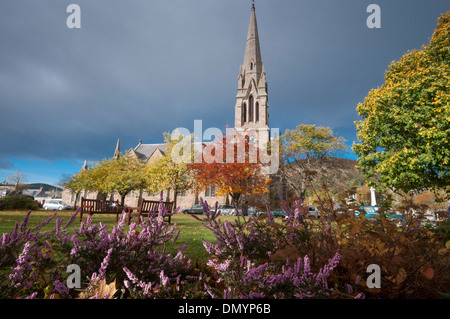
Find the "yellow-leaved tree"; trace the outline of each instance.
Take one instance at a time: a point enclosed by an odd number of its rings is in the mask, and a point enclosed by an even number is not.
[[[441,16],[430,43],[419,50],[410,51],[399,60],[390,65],[385,77],[385,83],[380,87],[371,91],[362,104],[358,105],[357,110],[362,119],[355,123],[359,142],[352,147],[358,157],[358,164],[366,178],[377,176],[379,186],[403,191],[418,190],[428,188],[443,188],[450,184],[450,52],[450,11]]]
[[[145,174],[147,181],[146,189],[152,193],[157,193],[166,190],[174,191],[174,207],[177,208],[177,203],[178,193],[186,190],[190,188],[192,183],[188,169],[185,161],[174,161],[172,155],[172,151],[177,144],[181,142],[182,137],[179,139],[172,139],[170,134],[166,133],[164,134],[165,142],[164,156],[148,164],[145,169]],[[191,153],[187,156],[193,156]]]

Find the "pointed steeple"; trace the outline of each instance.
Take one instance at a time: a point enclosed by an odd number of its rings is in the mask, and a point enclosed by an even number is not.
[[[115,160],[116,159],[120,158],[121,155],[120,150],[120,139],[118,139],[114,155]]]
[[[238,92],[236,97],[235,114],[235,130],[242,132],[251,132],[257,130],[259,133],[259,140],[269,141],[270,136],[269,121],[268,88],[266,75],[264,65],[262,61],[259,36],[255,5],[253,3],[251,9],[251,14],[245,51],[244,62],[240,69],[238,79]]]
[[[260,46],[258,30],[255,8],[254,2],[252,5],[250,22],[248,32],[247,42],[244,60],[243,68],[242,68],[245,75],[249,75],[256,74],[258,79],[262,72],[262,62]]]
[[[82,167],[79,172],[74,176],[76,176],[83,172],[83,171],[87,171],[88,169],[87,161],[85,159],[85,161]]]

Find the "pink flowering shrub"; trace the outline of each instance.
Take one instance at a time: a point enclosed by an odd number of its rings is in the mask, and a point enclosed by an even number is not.
[[[336,297],[334,289],[328,286],[328,278],[333,270],[338,266],[341,256],[336,252],[328,258],[328,262],[320,265],[305,254],[301,255],[303,251],[307,251],[310,239],[314,235],[305,214],[307,210],[298,208],[294,210],[284,207],[287,214],[286,220],[282,223],[275,220],[269,209],[267,215],[259,218],[241,216],[233,222],[223,222],[219,219],[220,211],[211,209],[204,202],[204,218],[194,217],[207,223],[204,225],[216,235],[217,243],[204,242],[204,247],[212,257],[207,264],[212,268],[217,284],[214,291],[217,297],[224,298],[324,298]],[[353,286],[347,285],[348,292],[353,294]],[[363,294],[356,294],[355,297],[360,298]]]
[[[70,263],[62,247],[63,243],[59,241],[63,237],[61,231],[62,219],[56,219],[56,227],[50,232],[39,232],[43,227],[56,217],[56,214],[50,217],[36,227],[32,228],[28,228],[28,222],[31,210],[26,216],[20,225],[16,223],[14,230],[9,233],[4,233],[0,239],[0,298],[13,298],[36,297],[39,290],[39,296],[44,297],[56,294],[63,296],[67,296],[69,292],[65,284],[65,280],[63,274]],[[67,223],[67,226],[72,223],[74,218]]]
[[[287,218],[276,220],[270,212],[260,217],[236,217],[234,222],[222,221],[218,210],[212,210],[204,203],[204,215],[198,218],[215,236],[215,241],[202,243],[210,257],[206,264],[194,264],[184,253],[186,243],[173,253],[167,251],[178,241],[177,225],[169,225],[163,220],[167,212],[163,206],[158,216],[151,216],[127,227],[125,214],[112,229],[101,223],[94,223],[90,216],[77,227],[73,227],[76,213],[65,223],[55,214],[36,227],[29,227],[30,211],[13,230],[0,236],[0,298],[137,298],[141,299],[188,298],[241,298],[287,298],[382,298],[415,297],[425,293],[432,297],[448,295],[449,253],[448,238],[441,233],[421,227],[419,221],[398,225],[381,216],[371,220],[351,214],[338,214],[324,210],[325,214],[317,219],[308,218],[308,208],[298,201],[292,209],[282,204]],[[378,264],[382,271],[381,284],[383,289],[370,289],[365,281],[368,264]],[[81,289],[69,289],[67,283],[67,266],[77,264],[81,270]],[[52,221],[56,225],[49,232],[42,229]]]
[[[90,216],[76,229],[68,229],[75,219],[76,213],[63,227],[61,218],[57,218],[54,229],[49,232],[39,232],[43,227],[55,218],[56,214],[46,220],[40,225],[34,228],[28,228],[29,211],[22,223],[16,225],[13,231],[3,234],[0,240],[0,298],[70,298],[77,297],[79,291],[67,287],[67,266],[71,264],[79,265],[82,273],[83,285],[82,289],[91,289],[93,284],[103,279],[108,283],[115,281],[119,289],[117,294],[123,297],[138,295],[142,297],[182,297],[191,294],[183,289],[198,284],[198,279],[194,274],[191,262],[183,253],[185,245],[181,246],[175,255],[166,252],[166,245],[176,241],[178,236],[175,225],[169,225],[164,222],[164,215],[168,212],[162,209],[160,214],[130,225],[129,230],[125,228],[125,213],[110,232],[103,223],[94,224]]]

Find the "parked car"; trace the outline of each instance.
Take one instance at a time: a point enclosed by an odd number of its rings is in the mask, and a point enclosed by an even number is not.
[[[315,206],[309,206],[308,211],[308,216],[311,217],[319,217],[320,213],[319,209]]]
[[[285,211],[283,210],[273,210],[275,211],[271,211],[272,215],[275,217],[287,218],[287,215]]]
[[[48,200],[43,204],[43,208],[47,210],[65,210],[69,208],[70,207],[61,201],[57,200]]]
[[[235,210],[234,206],[228,205],[220,205],[218,208],[219,211],[220,209],[220,214],[224,216],[231,216],[235,215]],[[238,209],[238,213],[241,214],[243,213],[242,209]]]
[[[276,210],[271,210],[271,213],[273,217],[287,218],[287,215],[285,211],[281,209],[274,209]],[[259,216],[267,214],[268,213],[263,211],[261,212],[257,212],[256,215]]]
[[[391,220],[403,221],[404,220],[404,216],[401,213],[397,212],[392,212],[388,211],[390,221]]]
[[[374,218],[380,214],[379,212],[383,210],[379,207],[371,206],[369,205],[365,205],[367,206],[361,206],[360,208],[365,211],[365,216],[370,219]],[[387,210],[388,211],[385,211],[389,220],[393,220],[400,221],[404,219],[402,215],[398,213],[394,213]],[[356,216],[360,215],[360,211],[356,211]]]
[[[368,205],[366,206],[361,206],[360,209],[364,211],[367,218],[373,218],[379,215],[379,214],[376,210],[374,206],[370,206]],[[357,217],[358,216],[362,213],[361,212],[357,210],[356,213]]]
[[[182,211],[183,214],[203,214],[203,206],[201,205],[193,205],[192,207],[184,209]]]

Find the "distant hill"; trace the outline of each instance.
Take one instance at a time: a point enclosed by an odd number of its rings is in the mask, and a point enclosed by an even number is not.
[[[43,187],[43,190],[47,192],[48,191],[55,189],[62,190],[63,188],[59,186],[56,186],[43,183],[34,183],[30,184],[27,184],[23,186],[23,189],[41,189],[39,188]]]

